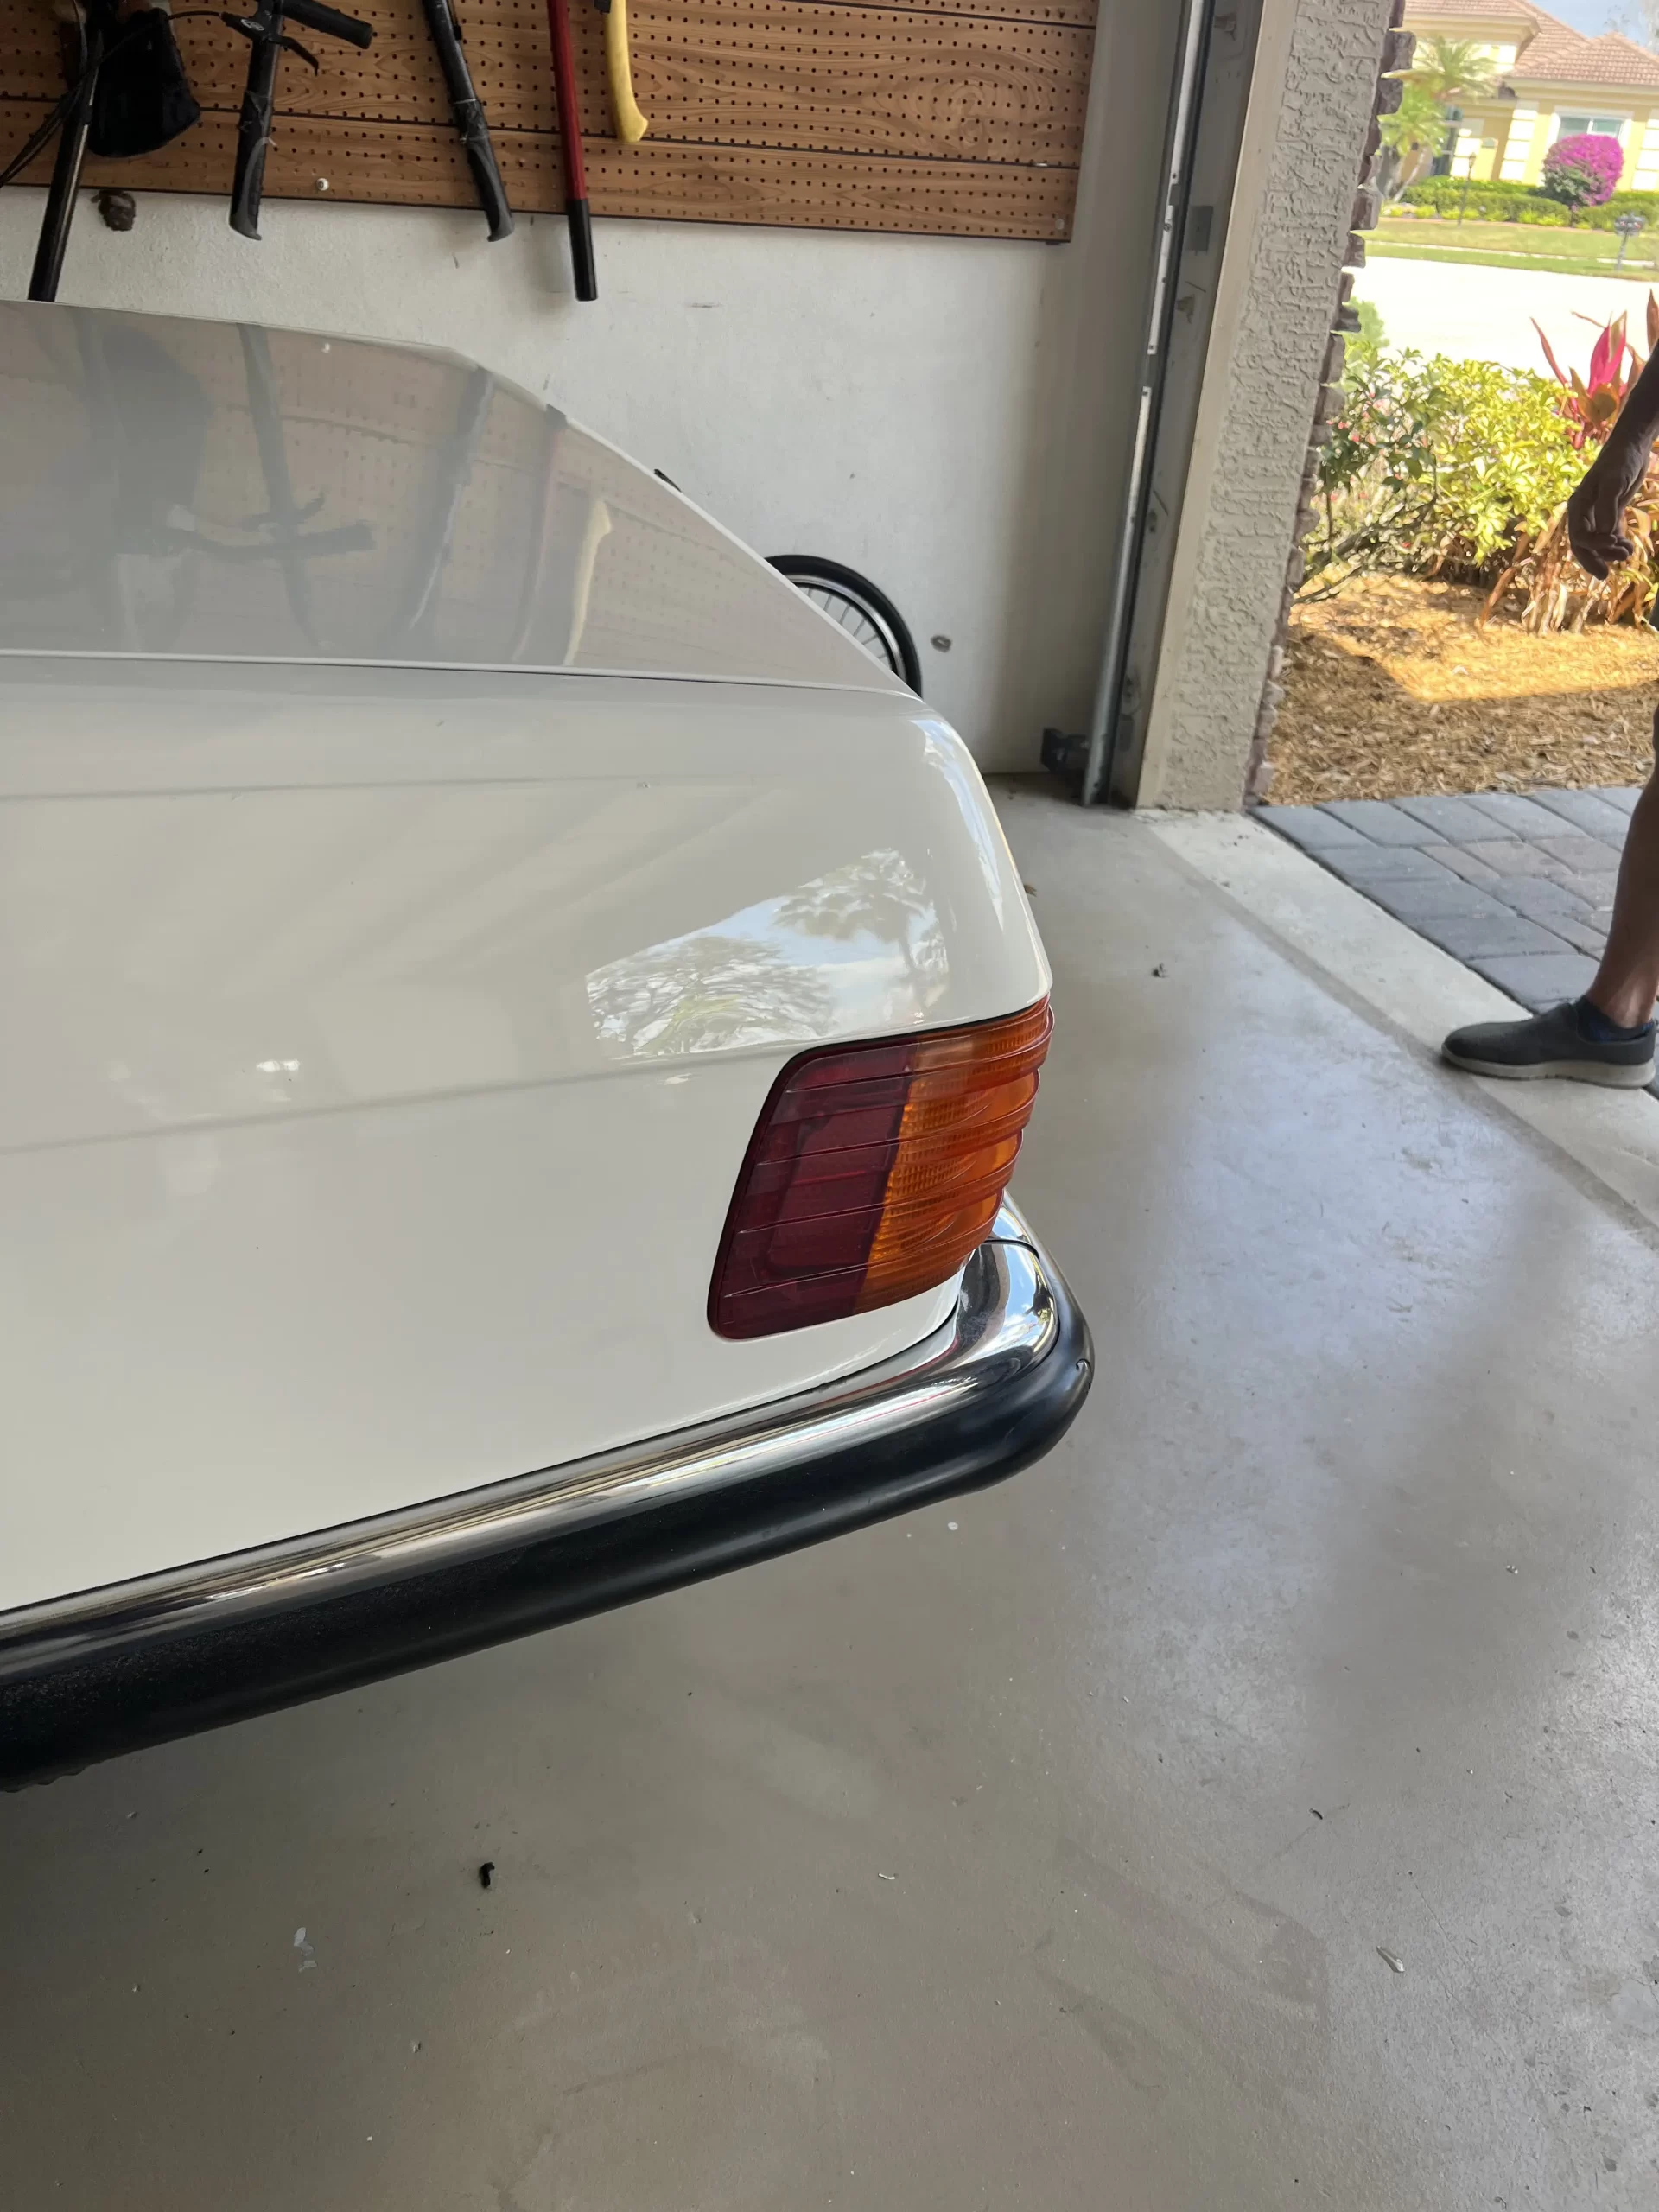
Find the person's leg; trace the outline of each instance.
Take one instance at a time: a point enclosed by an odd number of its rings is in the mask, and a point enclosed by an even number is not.
[[[1441,1048],[1447,1062],[1469,1072],[1524,1080],[1554,1077],[1617,1087],[1637,1088],[1652,1080],[1656,1071],[1654,1008],[1659,995],[1659,772],[1656,772],[1633,810],[1620,864],[1608,941],[1596,976],[1584,998],[1525,1020],[1475,1025],[1452,1032]],[[1659,715],[1656,715],[1656,745],[1659,747]]]
[[[1619,1027],[1632,1028],[1650,1021],[1659,994],[1659,775],[1658,772],[1643,792],[1633,812],[1619,869],[1608,941],[1596,976],[1586,995],[1592,1007]]]

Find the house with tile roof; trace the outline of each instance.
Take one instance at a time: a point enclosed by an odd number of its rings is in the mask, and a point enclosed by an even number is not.
[[[1557,138],[1590,131],[1617,138],[1624,152],[1624,189],[1659,190],[1659,55],[1613,32],[1592,38],[1578,32],[1527,0],[1410,0],[1404,12],[1405,27],[1419,37],[1471,42],[1486,48],[1497,84],[1494,97],[1461,101],[1462,116],[1450,164],[1452,175],[1536,184],[1547,151]]]

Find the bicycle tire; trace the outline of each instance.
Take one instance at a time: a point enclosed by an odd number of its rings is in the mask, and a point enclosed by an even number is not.
[[[921,668],[912,632],[891,600],[873,582],[848,566],[823,556],[803,555],[769,556],[769,564],[805,593],[817,588],[861,617],[876,634],[879,648],[855,631],[830,606],[822,608],[874,657],[882,661],[919,696],[921,691]]]

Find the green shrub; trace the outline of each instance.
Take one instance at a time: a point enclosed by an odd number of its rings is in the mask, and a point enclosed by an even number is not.
[[[1639,214],[1649,225],[1659,219],[1659,191],[1618,191],[1604,206],[1582,211],[1579,220],[1581,227],[1611,231],[1618,217],[1629,213]]]
[[[1462,180],[1434,177],[1407,187],[1397,203],[1430,215],[1455,218],[1461,208],[1470,219],[1514,221],[1546,226],[1567,226],[1569,210],[1533,186],[1499,180],[1470,182],[1465,206]],[[1659,220],[1659,191],[1619,191],[1602,206],[1579,211],[1578,227],[1611,231],[1618,216],[1626,213],[1639,213],[1649,224]]]
[[[1463,191],[1463,180],[1448,176],[1424,178],[1407,187],[1401,196],[1409,203],[1433,206],[1445,198],[1454,204]],[[1534,195],[1536,188],[1525,183],[1496,179],[1471,181],[1471,194],[1484,194],[1494,199],[1518,199]]]
[[[1490,583],[1511,560],[1519,540],[1535,540],[1577,482],[1585,465],[1558,409],[1559,388],[1546,378],[1486,363],[1369,351],[1361,346],[1345,382],[1347,404],[1320,458],[1325,526],[1307,549],[1307,584],[1317,592],[1330,592],[1351,575],[1373,568],[1457,575]]]
[[[1586,464],[1559,410],[1560,388],[1544,376],[1501,368],[1491,363],[1435,359],[1427,365],[1433,386],[1432,418],[1438,461],[1437,559],[1488,579],[1510,554],[1519,532],[1535,538],[1576,485]]]
[[[1499,181],[1470,181],[1465,202],[1464,181],[1446,177],[1425,180],[1408,187],[1400,197],[1404,205],[1420,207],[1432,214],[1455,217],[1461,208],[1469,217],[1489,220],[1516,219],[1517,209],[1523,204],[1543,197],[1529,186]]]

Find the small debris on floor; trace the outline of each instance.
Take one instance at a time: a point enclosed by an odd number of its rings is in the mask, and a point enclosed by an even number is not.
[[[1034,897],[1036,893],[1036,886],[1027,881],[1022,881],[1022,887],[1028,895]]]
[[[486,1860],[480,1865],[477,1870],[477,1877],[481,1888],[487,1890],[491,1888],[496,1864],[492,1860]]]
[[[895,1874],[878,1872],[877,1878],[885,1882],[896,1883],[897,1878]]]
[[[959,1523],[953,1520],[947,1522],[948,1531],[956,1532],[959,1529]]]
[[[1166,968],[1165,963],[1160,963],[1152,969],[1151,975],[1154,979],[1161,979],[1166,976]]]
[[[1406,1969],[1403,1960],[1384,1947],[1378,1945],[1377,1955],[1394,1974],[1403,1974]]]

